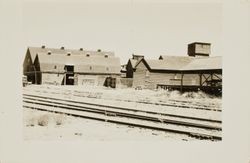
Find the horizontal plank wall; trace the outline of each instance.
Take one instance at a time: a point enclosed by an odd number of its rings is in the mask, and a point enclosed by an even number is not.
[[[146,73],[148,70],[144,63],[142,62],[140,62],[137,66],[135,71],[133,75],[133,87],[140,87],[145,88]]]
[[[201,86],[201,83],[203,83],[203,86],[207,86],[208,84],[202,82],[206,82],[204,81],[209,78],[209,80],[217,79],[222,78],[222,74],[218,74],[208,73],[202,75],[198,72],[191,73],[187,73],[183,72],[183,79],[182,77],[182,73],[180,72],[157,72],[151,71],[151,73],[143,62],[140,62],[137,67],[135,72],[134,73],[133,83],[133,87],[140,87],[144,88],[153,89],[157,88],[157,85],[166,85],[181,86],[181,79],[182,81],[183,86]]]
[[[42,81],[41,84],[49,84],[58,85],[62,85],[63,80],[64,76],[64,74],[60,73],[42,73],[42,78],[41,76]]]

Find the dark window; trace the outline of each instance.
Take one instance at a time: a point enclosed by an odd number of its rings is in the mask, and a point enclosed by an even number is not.
[[[55,65],[54,68],[55,69],[58,67]]]
[[[90,66],[90,70],[92,70],[92,66]]]
[[[65,66],[67,72],[74,72],[74,66],[68,65]]]

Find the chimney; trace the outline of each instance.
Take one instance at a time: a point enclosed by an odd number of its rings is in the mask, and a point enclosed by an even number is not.
[[[45,49],[45,45],[41,45],[43,46],[40,48]]]
[[[80,48],[80,51],[83,51],[83,48]]]
[[[97,52],[101,52],[101,49],[98,49]]]
[[[132,54],[132,59],[139,60],[144,58],[144,56],[142,55],[138,55]]]
[[[66,48],[62,46],[60,49],[63,50]]]
[[[47,51],[49,52],[46,54],[51,55],[51,51]]]
[[[200,56],[201,57],[209,57],[209,56],[211,52],[211,44],[209,43],[197,42],[193,42],[195,43],[188,44],[188,55],[194,57]]]
[[[67,52],[67,56],[70,56],[71,54],[71,52]]]

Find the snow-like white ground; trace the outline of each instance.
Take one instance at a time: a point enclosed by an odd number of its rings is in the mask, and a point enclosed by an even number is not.
[[[140,90],[136,90],[133,88],[117,88],[115,89],[103,87],[80,86],[63,86],[43,85],[32,85],[24,87],[24,91],[27,90],[32,91],[58,94],[65,95],[70,95],[74,94],[83,97],[95,98],[100,99],[118,100],[127,101],[147,102],[156,103],[162,103],[167,102],[170,100],[178,100],[185,101],[192,104],[197,103],[207,105],[212,105],[217,107],[221,107],[221,98],[211,96],[201,92],[193,93],[193,92],[181,94],[177,91],[155,90],[146,90],[148,89]]]
[[[173,133],[169,133],[160,131],[155,131],[148,129],[122,125],[106,122],[69,116],[35,110],[24,108],[24,140],[68,140],[97,141],[119,141],[123,140],[136,141],[145,141],[170,140],[194,140],[194,138],[189,137],[185,135],[181,135]],[[38,121],[45,121],[46,124],[43,126],[38,125]],[[58,126],[58,121],[60,122]]]
[[[99,140],[103,141],[124,140],[167,140],[171,139],[178,140],[193,140],[193,138],[183,135],[158,131],[153,131],[153,130],[127,126],[92,120],[45,112],[24,108],[24,140],[56,140],[60,139],[65,140]],[[169,103],[170,100],[184,101],[184,104],[191,105],[208,106],[214,108],[221,109],[221,98],[213,97],[200,92],[196,93],[189,93],[181,94],[175,91],[173,92],[168,92],[164,90],[135,90],[131,88],[122,89],[120,88],[115,89],[100,87],[69,86],[31,85],[24,88],[24,93],[30,92],[38,94],[45,94],[51,97],[62,97],[71,99],[98,103],[98,101],[101,103],[116,105],[136,107],[140,109],[146,108],[147,104],[137,103],[140,102],[144,102],[151,103],[149,109],[152,108],[162,110],[184,114],[219,119],[221,116],[221,112],[204,111],[194,109],[170,108],[166,109],[164,106],[154,105],[154,103]],[[41,125],[37,123],[45,123]]]

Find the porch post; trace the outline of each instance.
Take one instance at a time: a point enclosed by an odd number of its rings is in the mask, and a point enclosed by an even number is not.
[[[182,71],[181,76],[181,94],[183,91],[183,77],[184,75]]]
[[[202,83],[202,73],[199,74],[200,80],[200,89],[201,91]]]

